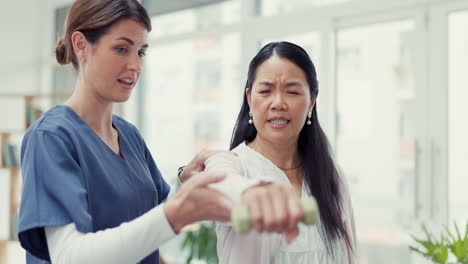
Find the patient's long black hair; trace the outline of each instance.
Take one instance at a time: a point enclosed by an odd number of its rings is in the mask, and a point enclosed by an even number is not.
[[[327,138],[319,123],[317,115],[317,106],[315,105],[312,112],[311,121],[311,125],[304,125],[300,133],[298,141],[298,150],[302,160],[303,173],[306,186],[310,192],[316,199],[319,207],[321,223],[320,233],[329,253],[334,257],[333,243],[339,239],[344,239],[348,246],[351,247],[349,236],[342,220],[343,204],[343,199],[341,189],[342,184],[339,176],[338,171],[332,158],[332,152]],[[275,55],[288,60],[294,63],[304,71],[309,86],[311,100],[315,99],[318,94],[318,84],[316,71],[314,65],[306,51],[302,48],[292,43],[286,42],[272,42],[263,47],[252,60],[249,66],[246,88],[251,92],[257,69],[266,60]],[[257,132],[255,126],[248,124],[250,110],[245,92],[244,93],[243,103],[234,128],[230,146],[231,150],[243,142],[252,142],[256,136]]]

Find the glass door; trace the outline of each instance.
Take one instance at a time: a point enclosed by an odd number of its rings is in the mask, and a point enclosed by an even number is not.
[[[336,107],[337,111],[336,124],[336,151],[338,163],[342,168],[350,183],[356,219],[359,256],[359,263],[377,263],[381,264],[412,263],[408,248],[409,234],[414,226],[418,210],[418,146],[425,120],[418,118],[419,109],[424,106],[425,100],[417,88],[418,74],[424,74],[418,67],[417,49],[421,49],[425,46],[418,46],[416,19],[407,18],[375,23],[362,23],[358,25],[339,28],[336,33]]]
[[[468,106],[467,102],[468,96],[468,81],[467,77],[468,69],[468,10],[449,13],[448,18],[448,78],[448,165],[449,177],[448,181],[449,205],[449,224],[452,225],[454,220],[464,229],[468,219],[468,196],[466,192],[468,188],[468,163],[466,159],[468,155]]]

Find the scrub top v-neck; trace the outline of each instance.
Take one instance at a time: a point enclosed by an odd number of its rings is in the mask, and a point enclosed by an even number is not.
[[[121,157],[117,154],[97,136],[95,132],[68,106],[62,105],[52,108],[28,129],[22,143],[21,152],[23,183],[23,196],[19,218],[19,239],[23,247],[35,256],[28,255],[28,263],[42,263],[37,257],[49,263],[50,259],[43,227],[65,225],[73,222],[81,233],[95,232],[118,226],[124,222],[130,221],[145,213],[165,200],[169,192],[169,187],[162,177],[144,141],[136,128],[118,116],[112,116],[112,123],[118,134]],[[140,262],[143,264],[158,263],[159,255],[157,251]]]

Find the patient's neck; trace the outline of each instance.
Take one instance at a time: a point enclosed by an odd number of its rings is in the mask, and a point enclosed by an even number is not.
[[[276,143],[262,138],[258,136],[252,141],[247,145],[270,160],[277,166],[283,169],[287,169],[294,168],[301,165],[301,159],[298,150],[298,145],[297,140],[293,142],[283,143]]]

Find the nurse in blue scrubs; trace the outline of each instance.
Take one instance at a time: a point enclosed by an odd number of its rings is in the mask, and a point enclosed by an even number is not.
[[[71,63],[78,72],[74,93],[65,103],[51,109],[29,128],[24,138],[21,149],[23,187],[19,224],[19,240],[27,252],[27,263],[137,263],[152,264],[159,263],[158,249],[162,243],[175,236],[183,226],[201,220],[228,221],[231,209],[230,199],[206,185],[223,180],[224,175],[209,174],[201,172],[205,161],[213,152],[199,153],[179,176],[184,183],[178,192],[171,196],[169,187],[162,177],[152,156],[138,130],[130,123],[112,113],[113,104],[127,101],[140,76],[147,44],[147,35],[152,26],[146,10],[135,0],[76,0],[70,9],[67,17],[64,36],[57,45],[56,57],[59,64]]]

